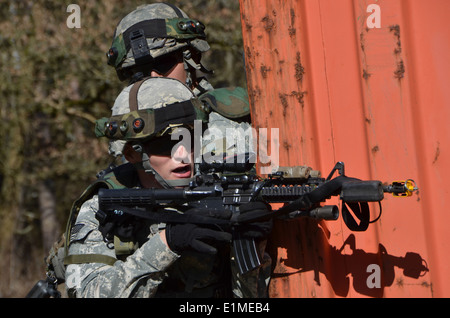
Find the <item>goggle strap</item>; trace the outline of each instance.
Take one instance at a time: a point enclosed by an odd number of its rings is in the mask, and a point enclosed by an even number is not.
[[[204,25],[199,21],[178,17],[180,18],[164,19],[157,19],[145,20],[133,25],[120,34],[114,39],[111,47],[107,54],[108,60],[108,64],[117,68],[123,61],[132,47],[132,40],[129,36],[133,35],[133,40],[140,41],[150,38],[174,38],[184,40],[188,40],[196,38],[206,38],[206,34],[204,32]],[[139,57],[147,61],[151,59],[151,55],[140,52],[144,55]]]
[[[131,47],[130,35],[135,31],[140,29],[144,32],[145,38],[166,38],[167,36],[166,23],[164,19],[153,19],[151,20],[145,20],[138,23],[132,26],[123,32],[123,38],[125,46],[127,53]]]
[[[174,19],[154,19],[149,20],[145,20],[133,25],[123,32],[123,39],[125,47],[127,53],[131,47],[130,35],[137,30],[142,30],[145,38],[166,38],[171,37],[180,38],[184,38],[188,39],[198,37],[205,37],[203,30],[191,32],[187,31],[182,31],[177,28],[176,33],[172,33],[168,34],[167,29],[169,24],[171,25],[177,21],[195,21],[197,20],[181,19],[182,20]]]

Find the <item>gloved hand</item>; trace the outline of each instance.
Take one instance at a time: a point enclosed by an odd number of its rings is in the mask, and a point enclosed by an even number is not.
[[[266,238],[272,230],[273,226],[273,222],[271,214],[271,210],[270,206],[263,202],[259,201],[260,202],[250,202],[239,207],[240,214],[237,218],[237,222],[239,223],[238,230],[242,237],[252,239],[262,239]],[[255,217],[259,217],[257,221],[250,220]]]
[[[232,239],[231,233],[225,231],[218,226],[206,224],[195,224],[189,223],[181,224],[176,223],[166,225],[166,239],[170,249],[175,252],[180,253],[185,250],[194,250],[199,252],[213,255],[217,253],[216,243],[230,243]],[[231,215],[231,210],[220,211],[205,209],[190,209],[183,213],[190,215],[197,215],[210,217],[220,219],[230,219]]]

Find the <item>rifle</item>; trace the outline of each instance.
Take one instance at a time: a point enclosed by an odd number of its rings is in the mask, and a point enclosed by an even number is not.
[[[56,279],[49,276],[44,280],[39,280],[32,288],[25,297],[28,298],[51,298],[49,297],[57,298],[61,298],[61,294],[57,289],[57,283]]]
[[[413,180],[399,181],[386,185],[379,181],[373,180],[365,181],[345,176],[343,162],[337,163],[327,178],[322,178],[319,172],[306,166],[283,168],[263,179],[252,173],[245,173],[249,167],[248,162],[227,164],[224,159],[223,163],[205,164],[200,165],[201,174],[197,175],[187,188],[179,189],[100,189],[98,194],[99,202],[99,209],[96,216],[102,226],[116,222],[126,215],[148,219],[158,222],[214,224],[221,226],[232,226],[232,245],[241,275],[257,267],[262,263],[254,240],[244,239],[237,228],[240,223],[253,222],[270,217],[286,219],[301,217],[309,217],[321,220],[337,220],[339,216],[339,209],[337,205],[323,206],[319,205],[332,196],[339,196],[342,201],[342,213],[345,224],[353,231],[365,231],[370,223],[377,221],[381,214],[381,202],[385,193],[391,193],[395,196],[404,197],[410,196],[417,188]],[[201,216],[189,215],[163,210],[167,206],[186,205],[190,207],[223,210],[228,209],[232,211],[231,220],[221,220]],[[268,203],[285,203],[285,205],[277,210],[250,216],[240,215],[239,206],[252,201],[262,201]],[[371,221],[368,202],[380,202],[380,214],[376,219]],[[352,210],[359,223],[355,219],[348,208]],[[332,178],[336,170],[340,175]],[[112,232],[112,228],[108,227],[106,232]]]

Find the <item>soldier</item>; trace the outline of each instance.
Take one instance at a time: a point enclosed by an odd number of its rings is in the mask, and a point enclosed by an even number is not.
[[[218,153],[227,152],[235,152],[237,146],[235,140],[245,138],[251,139],[252,133],[250,122],[248,96],[246,90],[240,87],[214,89],[205,77],[198,77],[197,72],[212,73],[204,67],[201,61],[202,54],[210,49],[205,33],[205,27],[200,21],[189,18],[187,14],[177,7],[168,3],[155,3],[141,6],[128,14],[119,22],[115,30],[111,47],[107,53],[108,64],[114,67],[120,81],[127,81],[131,84],[145,77],[168,77],[177,79],[186,84],[204,103],[208,108],[208,130],[211,136],[224,136],[205,146],[207,150]],[[110,153],[118,156],[122,154],[123,142],[117,141],[110,143]],[[248,142],[247,147],[249,152],[254,152],[256,146]],[[227,137],[226,132],[227,128],[236,134]]]
[[[263,266],[243,275],[239,274],[230,253],[231,234],[223,229],[192,224],[146,223],[133,224],[130,237],[107,237],[106,224],[100,224],[98,218],[98,199],[95,191],[88,191],[79,202],[81,206],[78,213],[69,219],[68,246],[66,280],[69,296],[78,297],[228,297],[267,297],[267,285],[270,272],[270,260],[266,259]],[[201,102],[187,86],[175,79],[150,77],[125,88],[117,98],[112,109],[112,118],[100,122],[97,131],[99,136],[104,135],[112,139],[117,139],[126,141],[123,152],[129,163],[119,166],[106,175],[101,182],[115,188],[179,187],[187,184],[194,174],[193,150],[178,141],[172,141],[170,136],[182,127],[191,131],[194,126],[194,120],[208,121]],[[263,244],[271,228],[271,222],[260,222],[252,225],[253,231],[243,232],[244,236],[256,239]],[[192,213],[227,219],[230,215],[214,215],[213,211],[203,210],[185,210],[178,206],[179,213]],[[268,209],[260,204],[250,203],[245,209],[251,211]]]
[[[178,124],[164,121],[156,125],[153,116],[153,126],[148,122],[142,131],[115,136],[110,143],[110,153],[116,156],[124,155],[129,162],[115,168],[111,167],[101,173],[99,179],[87,188],[72,207],[65,235],[54,246],[46,259],[49,288],[39,289],[45,295],[60,283],[65,282],[70,297],[124,297],[205,296],[266,297],[270,274],[271,259],[265,253],[262,266],[244,275],[239,275],[237,267],[229,253],[230,233],[189,224],[179,225],[152,224],[140,225],[138,235],[125,242],[119,240],[108,241],[105,229],[96,218],[98,207],[97,190],[103,187],[121,188],[128,187],[178,187],[187,185],[197,167],[193,164],[191,149],[182,146],[178,147],[167,137]],[[196,70],[208,71],[200,64],[201,53],[209,49],[203,33],[204,26],[198,21],[192,20],[178,8],[169,4],[157,3],[140,7],[122,19],[116,30],[112,46],[108,53],[108,63],[114,66],[120,79],[129,81],[130,85],[121,92],[112,109],[112,115],[127,118],[131,110],[139,110],[163,108],[164,119],[179,114],[180,108],[174,106],[179,102],[186,107],[194,107],[204,123],[203,137],[214,137],[202,145],[202,153],[240,153],[238,146],[250,132],[248,98],[246,91],[241,88],[214,89],[204,78],[197,78]],[[265,248],[265,240],[273,224],[269,221],[255,224],[247,235],[258,239],[260,252]],[[193,117],[179,116],[179,125],[192,127]],[[109,137],[125,128],[109,125]],[[266,210],[267,206],[249,205],[244,210]],[[211,211],[182,211],[188,213],[211,214]],[[209,243],[197,243],[206,237]],[[104,133],[104,126],[100,125],[100,135]],[[254,152],[251,144],[245,149]],[[229,127],[232,135],[226,137]],[[216,215],[221,219],[227,215]]]

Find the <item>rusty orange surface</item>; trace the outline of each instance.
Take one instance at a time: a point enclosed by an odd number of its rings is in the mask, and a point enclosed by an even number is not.
[[[388,182],[410,178],[415,180],[420,192],[409,198],[396,198],[386,195],[381,219],[364,232],[351,232],[341,220],[316,222],[311,220],[277,221],[268,248],[273,257],[274,267],[270,290],[271,297],[450,297],[450,249],[448,199],[450,120],[450,28],[448,22],[450,0],[240,0],[248,86],[253,120],[256,128],[279,128],[279,162],[280,166],[309,165],[327,175],[337,161],[345,162],[347,175],[364,179],[374,179]],[[373,285],[373,264],[380,268],[380,286]],[[377,206],[372,208],[372,219],[378,215]]]

